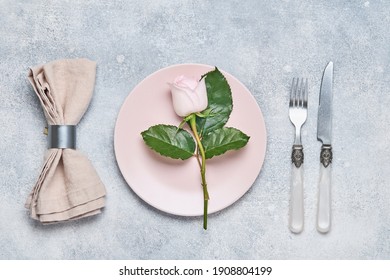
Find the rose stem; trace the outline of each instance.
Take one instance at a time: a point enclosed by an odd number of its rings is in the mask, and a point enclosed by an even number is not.
[[[200,140],[196,125],[196,117],[194,114],[190,119],[190,125],[195,137],[201,157],[201,173],[202,183],[204,198],[204,213],[203,228],[207,230],[207,222],[208,204],[209,196],[207,188],[206,178],[205,174],[206,170],[206,160],[204,148]]]

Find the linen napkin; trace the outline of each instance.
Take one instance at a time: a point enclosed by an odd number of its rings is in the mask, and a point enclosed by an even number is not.
[[[100,213],[105,203],[105,188],[94,168],[86,156],[77,149],[66,149],[51,148],[46,151],[44,163],[37,181],[25,205],[30,211],[31,217],[43,223],[53,223],[85,217]],[[31,68],[28,78],[42,105],[48,125],[77,125],[87,109],[93,94],[96,72],[96,63],[86,59],[64,59],[50,62],[46,64]]]

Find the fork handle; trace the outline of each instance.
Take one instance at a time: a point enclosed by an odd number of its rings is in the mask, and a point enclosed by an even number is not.
[[[321,152],[320,161],[321,159],[320,174],[318,194],[317,222],[317,230],[322,233],[326,233],[330,230],[331,224],[331,173],[332,153],[332,149],[331,145],[322,145]]]
[[[292,163],[291,185],[291,189],[289,223],[289,227],[290,231],[294,233],[298,233],[302,232],[304,223],[304,215],[303,192],[303,161],[304,157],[302,145],[294,145],[292,153]]]

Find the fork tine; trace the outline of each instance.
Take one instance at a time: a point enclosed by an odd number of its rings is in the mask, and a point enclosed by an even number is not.
[[[293,78],[291,89],[290,94],[290,98],[289,107],[293,107],[294,106],[295,96],[295,89],[294,91],[295,85],[295,78]]]
[[[308,100],[308,80],[306,77],[305,84],[305,92],[304,105],[303,103],[304,108],[307,108]]]
[[[299,79],[298,77],[297,90],[297,94],[296,98],[297,100],[296,106],[297,108],[301,107],[301,103],[302,87],[302,79]]]
[[[301,89],[300,82],[301,84],[300,78],[297,78],[296,90],[295,103],[295,107],[299,108],[298,107],[300,106],[300,101]]]
[[[300,102],[299,106],[300,108],[304,108],[305,95],[306,89],[305,91],[306,86],[305,83],[305,79],[303,78],[301,79],[300,92],[300,98],[299,102]]]
[[[304,107],[305,91],[305,79],[302,78],[301,80],[300,91],[300,102],[299,106],[300,108]]]
[[[299,105],[299,94],[300,96],[299,85],[300,79],[298,78],[296,78],[296,81],[294,91],[294,107],[298,107]]]
[[[300,91],[300,78],[296,78],[295,93],[295,95],[294,100],[295,98],[294,106],[295,108],[299,107]]]

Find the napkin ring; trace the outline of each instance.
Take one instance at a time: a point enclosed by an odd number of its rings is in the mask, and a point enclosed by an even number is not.
[[[76,126],[74,125],[49,125],[48,128],[48,149],[76,149]]]

